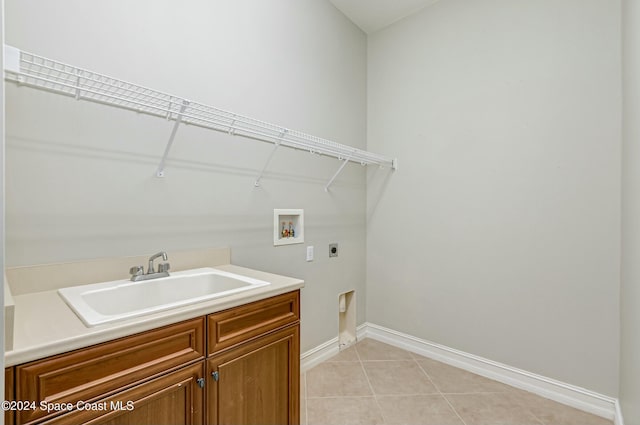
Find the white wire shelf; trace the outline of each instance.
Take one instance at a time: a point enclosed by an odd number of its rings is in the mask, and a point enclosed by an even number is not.
[[[328,188],[347,162],[359,163],[363,165],[375,165],[397,169],[397,160],[387,157],[241,115],[117,79],[23,51],[11,46],[5,45],[5,79],[21,85],[40,89],[76,98],[134,111],[175,121],[175,125],[157,171],[159,177],[164,176],[164,163],[180,123],[188,124],[230,134],[272,143],[276,145],[264,168],[256,181],[257,186],[275,151],[279,146],[283,146],[337,158],[345,162],[324,189]]]

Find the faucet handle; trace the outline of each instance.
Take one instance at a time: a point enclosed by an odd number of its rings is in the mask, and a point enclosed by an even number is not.
[[[144,274],[144,270],[143,266],[139,265],[130,268],[130,274],[133,276],[138,276]]]
[[[158,271],[159,273],[164,272],[168,272],[168,271],[170,268],[170,264],[167,262],[166,262],[158,265]]]

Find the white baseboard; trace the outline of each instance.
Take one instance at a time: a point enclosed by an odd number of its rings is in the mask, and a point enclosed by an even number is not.
[[[300,369],[302,373],[325,361],[339,353],[339,338],[336,337],[316,347],[301,354],[301,360]],[[365,336],[367,325],[366,323],[356,327],[356,341],[363,339]]]
[[[619,400],[616,400],[615,405],[615,414],[614,425],[624,425],[623,414],[622,416],[621,406]]]
[[[338,337],[336,337],[312,349],[301,354],[300,371],[303,373],[330,358],[338,354],[339,350],[339,341]]]
[[[614,421],[615,425],[624,425],[618,400],[592,391],[516,368],[409,335],[371,323],[364,323],[357,328],[357,341],[368,337],[415,353],[527,391],[558,402]],[[301,368],[303,372],[339,353],[337,337],[301,355]]]
[[[366,323],[365,336],[442,362],[533,393],[569,406],[612,420],[616,418],[616,399],[596,393],[592,391],[516,368],[428,341],[370,323]]]

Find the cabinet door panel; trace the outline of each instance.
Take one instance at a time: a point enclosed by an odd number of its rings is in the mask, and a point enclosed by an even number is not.
[[[208,385],[207,404],[209,425],[240,425],[244,424],[283,425],[293,425],[299,423],[299,324],[273,333],[238,347],[208,360]],[[217,372],[218,382],[211,377],[213,372]]]
[[[198,384],[198,379],[203,377],[204,363],[200,362],[167,375],[142,384],[98,402],[97,406],[106,408],[101,411],[92,411],[78,410],[55,418],[42,424],[48,425],[74,425],[79,424],[102,425],[202,425],[204,417],[203,411],[204,391]]]

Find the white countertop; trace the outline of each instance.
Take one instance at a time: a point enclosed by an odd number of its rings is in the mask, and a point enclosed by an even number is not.
[[[254,270],[232,265],[215,266],[214,268],[270,282],[270,285],[212,300],[112,323],[87,328],[54,290],[17,295],[13,296],[15,307],[13,349],[5,353],[5,366],[16,365],[141,332],[270,297],[299,289],[304,286],[304,280]]]

